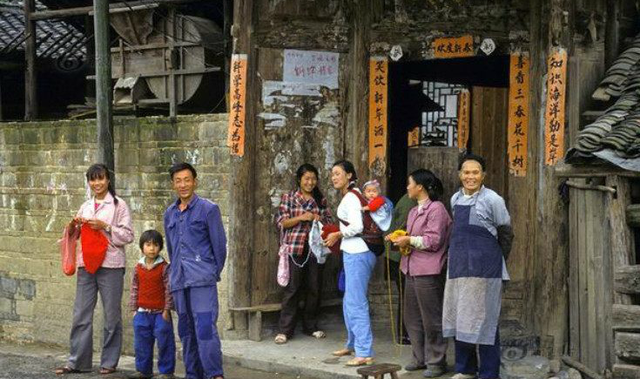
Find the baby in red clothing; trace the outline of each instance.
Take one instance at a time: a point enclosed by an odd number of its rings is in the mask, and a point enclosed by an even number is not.
[[[390,226],[392,216],[393,206],[392,202],[386,197],[381,195],[381,190],[379,182],[374,179],[365,183],[363,187],[363,195],[368,200],[368,204],[362,208],[362,212],[369,211],[374,222],[379,226],[382,231],[387,231]]]

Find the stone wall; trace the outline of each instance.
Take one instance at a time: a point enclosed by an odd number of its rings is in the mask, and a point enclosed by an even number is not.
[[[67,345],[75,291],[75,277],[65,277],[61,270],[58,240],[64,227],[88,195],[83,173],[96,158],[96,128],[94,120],[64,120],[60,121],[0,124],[0,337],[24,341],[33,341]],[[230,160],[226,145],[227,115],[180,116],[174,121],[164,117],[115,119],[116,191],[131,207],[137,241],[127,247],[127,267],[131,268],[140,256],[137,240],[142,231],[151,228],[162,230],[162,214],[173,197],[167,170],[173,162],[186,161],[195,165],[199,174],[199,195],[212,199],[220,205],[224,221],[228,225]],[[221,307],[220,332],[224,332],[227,317],[226,304],[227,283],[225,271],[220,285]],[[125,332],[125,351],[132,352],[133,336],[131,322],[128,312],[123,312]],[[102,311],[98,303],[94,326],[94,344],[97,348],[101,340]],[[131,269],[126,271],[123,307],[127,304]]]

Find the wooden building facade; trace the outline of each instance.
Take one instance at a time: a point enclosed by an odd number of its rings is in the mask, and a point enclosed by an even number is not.
[[[504,293],[503,324],[535,337],[535,349],[548,356],[570,355],[602,374],[614,366],[616,354],[590,359],[576,347],[602,343],[608,351],[632,338],[623,333],[616,341],[610,323],[630,300],[620,300],[611,275],[600,270],[601,258],[625,267],[636,262],[619,262],[609,249],[617,243],[631,249],[632,231],[627,228],[623,237],[614,232],[598,238],[605,228],[589,220],[602,216],[601,206],[606,206],[608,218],[601,222],[624,225],[624,183],[616,184],[623,195],[594,199],[572,187],[567,197],[560,192],[569,172],[578,170],[562,163],[567,149],[573,144],[585,120],[582,113],[593,108],[592,94],[606,70],[637,29],[638,12],[633,2],[586,0],[485,1],[481,0],[239,0],[235,1],[232,31],[234,60],[231,65],[231,81],[241,82],[247,92],[230,93],[231,127],[236,127],[230,143],[235,151],[230,239],[230,309],[235,309],[232,326],[239,336],[260,330],[261,312],[279,300],[279,289],[275,281],[277,241],[272,219],[280,194],[293,188],[293,172],[300,163],[309,162],[320,168],[320,185],[335,206],[338,196],[330,187],[330,165],[342,157],[354,161],[360,178],[377,178],[384,183],[386,193],[395,200],[403,193],[408,170],[419,167],[431,169],[444,179],[448,196],[455,190],[457,159],[464,150],[484,156],[488,162],[487,185],[505,197],[512,217],[516,241],[508,265],[512,280]],[[580,295],[591,300],[608,295],[620,305],[600,312],[600,301],[589,303],[584,335],[575,331],[575,270],[591,270]],[[605,184],[634,174],[608,177]],[[588,259],[588,269],[580,259]]]

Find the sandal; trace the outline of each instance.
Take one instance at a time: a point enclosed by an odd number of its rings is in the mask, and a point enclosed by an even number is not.
[[[317,339],[321,339],[326,337],[326,333],[325,332],[321,330],[317,330],[310,335],[314,337]]]
[[[367,357],[363,358],[361,357],[357,357],[350,360],[346,363],[346,366],[351,367],[355,367],[374,364],[373,363],[373,358],[371,357]]]
[[[346,356],[353,354],[353,350],[348,349],[344,348],[346,349],[342,349],[337,351],[335,351],[331,354],[339,357]]]
[[[107,375],[112,374],[116,372],[116,368],[100,368],[99,373],[102,375]]]
[[[82,371],[75,369],[73,369],[67,366],[62,366],[64,367],[59,367],[54,369],[54,373],[57,375],[75,374],[82,373]]]
[[[286,335],[282,334],[277,334],[274,340],[274,342],[277,344],[283,344],[287,343],[288,339],[287,339]]]

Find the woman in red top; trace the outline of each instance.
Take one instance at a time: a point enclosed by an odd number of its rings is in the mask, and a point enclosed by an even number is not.
[[[319,264],[315,256],[309,249],[309,235],[313,220],[319,220],[325,224],[331,222],[332,216],[327,206],[327,202],[317,185],[319,175],[317,169],[312,164],[303,164],[297,170],[296,175],[297,189],[283,195],[274,221],[280,233],[280,254],[289,256],[289,281],[284,289],[279,324],[279,332],[275,338],[275,343],[284,344],[293,336],[294,332],[299,299],[304,299],[305,306],[302,312],[303,328],[304,333],[319,338],[325,337],[325,333],[317,328],[317,320],[321,291],[323,265]]]

